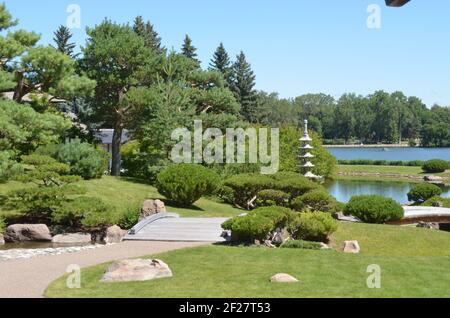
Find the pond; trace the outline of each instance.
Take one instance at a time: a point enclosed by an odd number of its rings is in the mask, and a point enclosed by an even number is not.
[[[432,159],[441,159],[450,161],[450,148],[377,148],[352,148],[350,147],[336,148],[331,147],[327,149],[339,160],[355,160],[359,159],[374,160],[406,161],[418,160],[425,161]]]
[[[408,204],[407,194],[415,184],[406,182],[374,181],[344,180],[335,180],[327,183],[326,186],[329,191],[338,201],[346,203],[354,196],[361,195],[380,195],[391,198],[402,204]],[[443,187],[444,192],[443,197],[450,197],[450,187]]]

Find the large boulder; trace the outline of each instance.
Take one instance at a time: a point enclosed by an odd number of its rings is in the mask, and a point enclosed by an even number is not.
[[[106,234],[104,238],[104,242],[107,244],[119,243],[123,241],[123,238],[127,235],[128,231],[124,230],[122,230],[119,226],[115,225],[110,227],[106,230]]]
[[[424,177],[424,181],[429,182],[427,183],[437,184],[439,185],[444,184],[444,181],[442,177],[438,176],[434,176],[430,175],[432,176],[426,176]]]
[[[284,273],[280,273],[275,275],[269,280],[273,283],[294,283],[298,282],[298,279],[288,274]]]
[[[271,243],[277,246],[279,246],[281,245],[290,239],[290,233],[286,230],[288,229],[277,229],[272,238],[272,242]]]
[[[45,224],[15,224],[7,227],[6,232],[4,237],[6,242],[25,242],[30,241],[43,242],[47,242],[52,241],[52,237],[48,228]]]
[[[0,245],[4,245],[5,243],[4,237],[1,233],[0,235]]]
[[[140,217],[140,221],[149,217],[153,216],[154,214],[165,213],[167,212],[165,206],[164,202],[160,200],[146,200],[143,204],[141,211]]]
[[[52,240],[52,243],[59,244],[89,244],[92,242],[92,238],[91,234],[79,233],[75,233],[73,234],[63,234],[54,236]]]
[[[123,260],[115,262],[110,266],[102,277],[101,282],[122,282],[143,281],[147,281],[155,279],[164,278],[173,276],[172,272],[168,265],[160,260],[156,260],[135,259],[133,260]]]
[[[358,241],[345,241],[344,243],[343,252],[346,253],[352,254],[356,254],[360,253],[360,247]]]

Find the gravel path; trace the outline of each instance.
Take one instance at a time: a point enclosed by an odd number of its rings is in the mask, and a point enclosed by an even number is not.
[[[120,259],[133,258],[155,254],[188,247],[193,247],[208,244],[208,243],[166,242],[125,242],[97,249],[83,251],[77,253],[45,256],[28,259],[19,259],[0,262],[0,298],[40,298],[49,284],[66,273],[66,270],[69,265],[76,264],[83,268]]]

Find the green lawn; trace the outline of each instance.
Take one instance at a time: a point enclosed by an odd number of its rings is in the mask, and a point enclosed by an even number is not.
[[[422,171],[421,167],[395,166],[386,166],[364,165],[338,165],[338,173],[370,173],[372,174],[377,173],[381,176],[339,176],[339,178],[364,179],[372,180],[375,179],[379,180],[384,179],[391,180],[392,178],[405,180],[414,181],[416,180],[407,177],[409,176],[417,178],[416,181],[421,181],[420,179],[428,175],[433,175],[440,176],[446,178],[450,178],[450,170],[443,173],[431,174],[427,174]],[[383,176],[383,174],[392,175],[394,176]],[[402,177],[404,174],[406,177]]]
[[[51,284],[45,294],[48,297],[222,297],[228,298],[239,297],[249,298],[260,297],[450,297],[449,283],[450,279],[450,233],[431,231],[421,229],[342,223],[338,232],[333,237],[333,245],[338,246],[342,240],[358,239],[362,247],[361,255],[349,255],[334,251],[313,251],[289,249],[272,249],[245,247],[211,246],[175,251],[155,256],[167,262],[173,271],[175,277],[148,282],[108,284],[98,283],[108,264],[82,270],[82,289],[70,290],[65,287],[65,277]],[[369,289],[366,284],[368,276],[367,267],[373,263],[382,267],[381,289]],[[268,281],[271,276],[281,272],[286,272],[298,278],[300,282],[296,284],[273,284]]]
[[[81,182],[87,189],[87,196],[97,197],[112,205],[115,209],[116,213],[123,214],[130,205],[134,205],[138,206],[142,204],[145,199],[152,199],[163,198],[154,187],[132,179],[122,178],[116,178],[107,176],[99,179]],[[177,213],[184,217],[232,217],[243,213],[243,211],[217,201],[217,200],[202,198],[191,207],[186,209],[173,207],[168,204],[167,211]],[[23,187],[23,183],[11,182],[6,184],[0,184],[0,200],[9,191]],[[17,215],[16,211],[4,211],[0,206],[0,216]]]

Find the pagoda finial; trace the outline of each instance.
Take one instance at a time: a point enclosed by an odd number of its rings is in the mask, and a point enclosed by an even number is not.
[[[304,121],[305,133],[305,135],[308,135],[308,121],[306,118]]]

